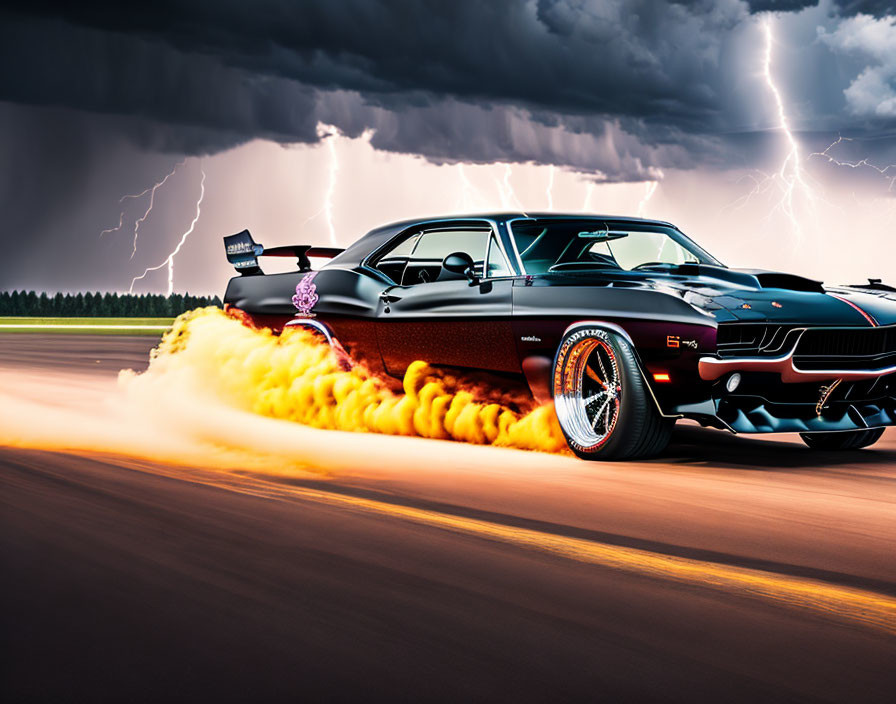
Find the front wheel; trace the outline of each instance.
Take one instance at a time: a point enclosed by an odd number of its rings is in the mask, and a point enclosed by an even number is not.
[[[569,446],[578,457],[592,460],[631,459],[653,455],[662,451],[668,443],[674,421],[661,415],[642,376],[630,344],[623,337],[600,328],[584,326],[568,333],[561,342],[554,360],[552,388],[556,414]]]
[[[801,433],[800,437],[809,448],[820,450],[852,450],[867,447],[877,442],[882,436],[884,432],[883,428],[865,430],[832,432]]]

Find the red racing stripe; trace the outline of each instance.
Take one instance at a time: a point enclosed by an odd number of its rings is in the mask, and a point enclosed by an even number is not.
[[[850,300],[828,292],[828,295],[837,299],[845,303],[861,314],[871,325],[873,327],[878,327],[879,323],[868,313]]]

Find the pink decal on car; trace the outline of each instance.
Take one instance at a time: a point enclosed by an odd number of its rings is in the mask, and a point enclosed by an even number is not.
[[[317,272],[312,272],[303,277],[297,286],[295,294],[292,298],[292,302],[297,309],[300,315],[308,316],[312,316],[312,309],[318,301],[319,297],[316,291],[316,285],[312,282]]]

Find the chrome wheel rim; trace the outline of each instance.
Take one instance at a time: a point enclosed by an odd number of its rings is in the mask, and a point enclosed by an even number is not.
[[[618,420],[623,390],[617,354],[610,343],[608,334],[601,330],[584,330],[573,334],[565,341],[560,350],[555,370],[554,385],[555,408],[561,425],[570,440],[582,450],[593,450],[603,445],[612,435]]]

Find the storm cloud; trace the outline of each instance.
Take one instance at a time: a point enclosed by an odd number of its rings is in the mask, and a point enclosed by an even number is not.
[[[812,183],[872,199],[859,226],[868,253],[892,231],[893,171],[886,166],[896,161],[896,38],[893,2],[834,0],[407,0],[167,0],[140,4],[6,0],[0,16],[0,200],[6,261],[0,287],[35,286],[48,290],[127,286],[145,267],[163,263],[193,218],[201,182],[207,186],[201,221],[178,257],[177,289],[217,291],[229,271],[218,252],[221,235],[249,228],[268,244],[346,242],[381,222],[430,213],[501,207],[556,208],[655,215],[677,221],[735,260],[750,261],[761,237],[778,249],[793,227],[782,215],[774,182],[786,144],[776,103],[764,73],[766,26],[773,31],[771,72]],[[150,205],[143,199],[118,200],[155,184],[186,158],[186,162],[159,193],[133,254],[136,223]],[[858,217],[853,201],[818,219],[820,244],[839,234],[830,219]],[[818,200],[803,198],[796,208],[811,220]],[[164,272],[143,282],[149,290],[167,286]]]
[[[0,56],[10,69],[0,74],[0,99],[14,103],[60,107],[115,116],[117,129],[145,149],[190,154],[213,153],[259,137],[287,144],[319,140],[318,123],[330,124],[351,137],[373,128],[373,144],[379,149],[423,156],[434,161],[496,161],[550,163],[588,172],[605,181],[656,179],[664,169],[749,159],[743,135],[770,128],[769,119],[746,119],[745,98],[737,93],[746,51],[756,49],[743,39],[753,26],[751,12],[793,13],[817,6],[817,2],[753,0],[626,1],[528,0],[390,2],[386,0],[256,0],[197,0],[123,6],[103,3],[12,2],[0,29]],[[866,118],[866,128],[877,132],[894,124],[885,97],[894,79],[876,54],[864,57],[872,73],[844,77],[839,85],[818,85],[817,95],[802,98],[819,106],[842,105]],[[838,2],[826,8],[829,15],[885,12],[881,2]],[[820,29],[821,43],[831,55],[846,55],[839,28]],[[836,130],[836,116],[830,109],[803,129]],[[868,107],[877,94],[883,94],[881,106]]]
[[[868,118],[896,118],[896,30],[896,16],[878,19],[864,15],[850,18],[830,33],[820,32],[820,39],[835,51],[858,57],[868,64],[843,92],[849,107],[854,114]]]

